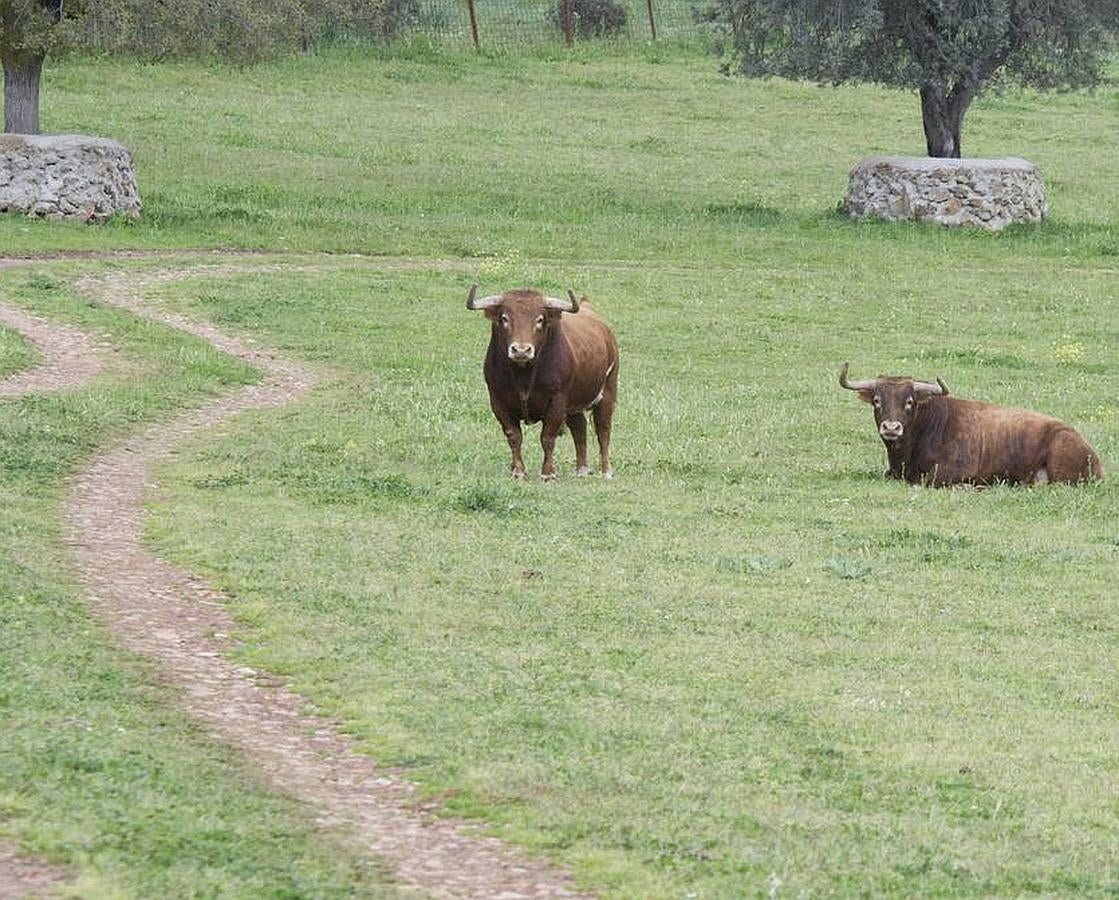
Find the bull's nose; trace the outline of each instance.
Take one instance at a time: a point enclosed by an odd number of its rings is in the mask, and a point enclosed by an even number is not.
[[[880,425],[880,434],[883,439],[890,440],[896,440],[902,436],[904,429],[903,423],[896,421],[883,421]]]
[[[527,343],[510,343],[508,349],[508,355],[511,360],[520,361],[529,361],[533,359],[535,349],[533,344]]]

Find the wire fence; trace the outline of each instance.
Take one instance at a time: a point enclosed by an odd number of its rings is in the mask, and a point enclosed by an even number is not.
[[[419,17],[409,31],[430,34],[443,42],[489,49],[512,49],[530,44],[564,40],[569,44],[590,38],[631,41],[692,37],[701,34],[705,28],[697,20],[697,12],[704,0],[419,0]]]
[[[629,42],[690,38],[710,31],[701,14],[720,0],[371,0],[223,0],[177,0],[173,3],[151,3],[147,0],[97,0],[74,20],[74,35],[79,45],[91,51],[153,59],[212,57],[249,62],[296,49],[354,40],[380,42],[409,34],[430,36],[442,44],[512,51],[532,45],[590,40]]]

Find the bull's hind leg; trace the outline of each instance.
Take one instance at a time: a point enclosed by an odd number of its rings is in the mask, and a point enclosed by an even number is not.
[[[576,476],[585,476],[591,473],[587,461],[587,430],[586,419],[583,412],[579,411],[568,416],[566,421],[574,442],[576,455]]]
[[[593,407],[592,415],[599,449],[600,461],[600,472],[604,478],[612,478],[612,471],[609,460],[612,418],[616,401],[616,382],[607,386],[599,403]]]
[[[1070,429],[1058,433],[1052,438],[1045,468],[1050,482],[1073,483],[1096,480],[1103,477],[1103,470],[1098,456],[1087,442],[1074,430]]]

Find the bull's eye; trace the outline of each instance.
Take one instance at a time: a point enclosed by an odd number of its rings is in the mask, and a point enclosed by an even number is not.
[[[535,322],[535,326],[538,330],[543,328],[544,322],[545,320],[543,315],[541,315],[536,318]]]
[[[905,408],[907,412],[913,409],[914,403],[914,397],[908,397],[905,404]]]
[[[873,404],[876,409],[881,409],[881,399],[879,395],[874,395],[873,400]]]
[[[500,317],[500,321],[503,326],[507,328],[509,327],[510,321],[508,315],[503,312]]]

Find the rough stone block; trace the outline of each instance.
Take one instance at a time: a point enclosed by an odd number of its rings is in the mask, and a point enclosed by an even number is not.
[[[890,220],[906,219],[929,220],[950,226],[968,225],[998,231],[1013,223],[1040,221],[1048,214],[1048,207],[1044,183],[1036,166],[1021,158],[983,159],[955,159],[875,156],[864,159],[851,172],[845,208],[853,218],[874,217]]]
[[[142,207],[129,151],[112,139],[79,135],[36,135],[0,134],[0,212],[21,212],[27,215],[54,218],[71,218],[100,224],[116,213],[136,218]]]

